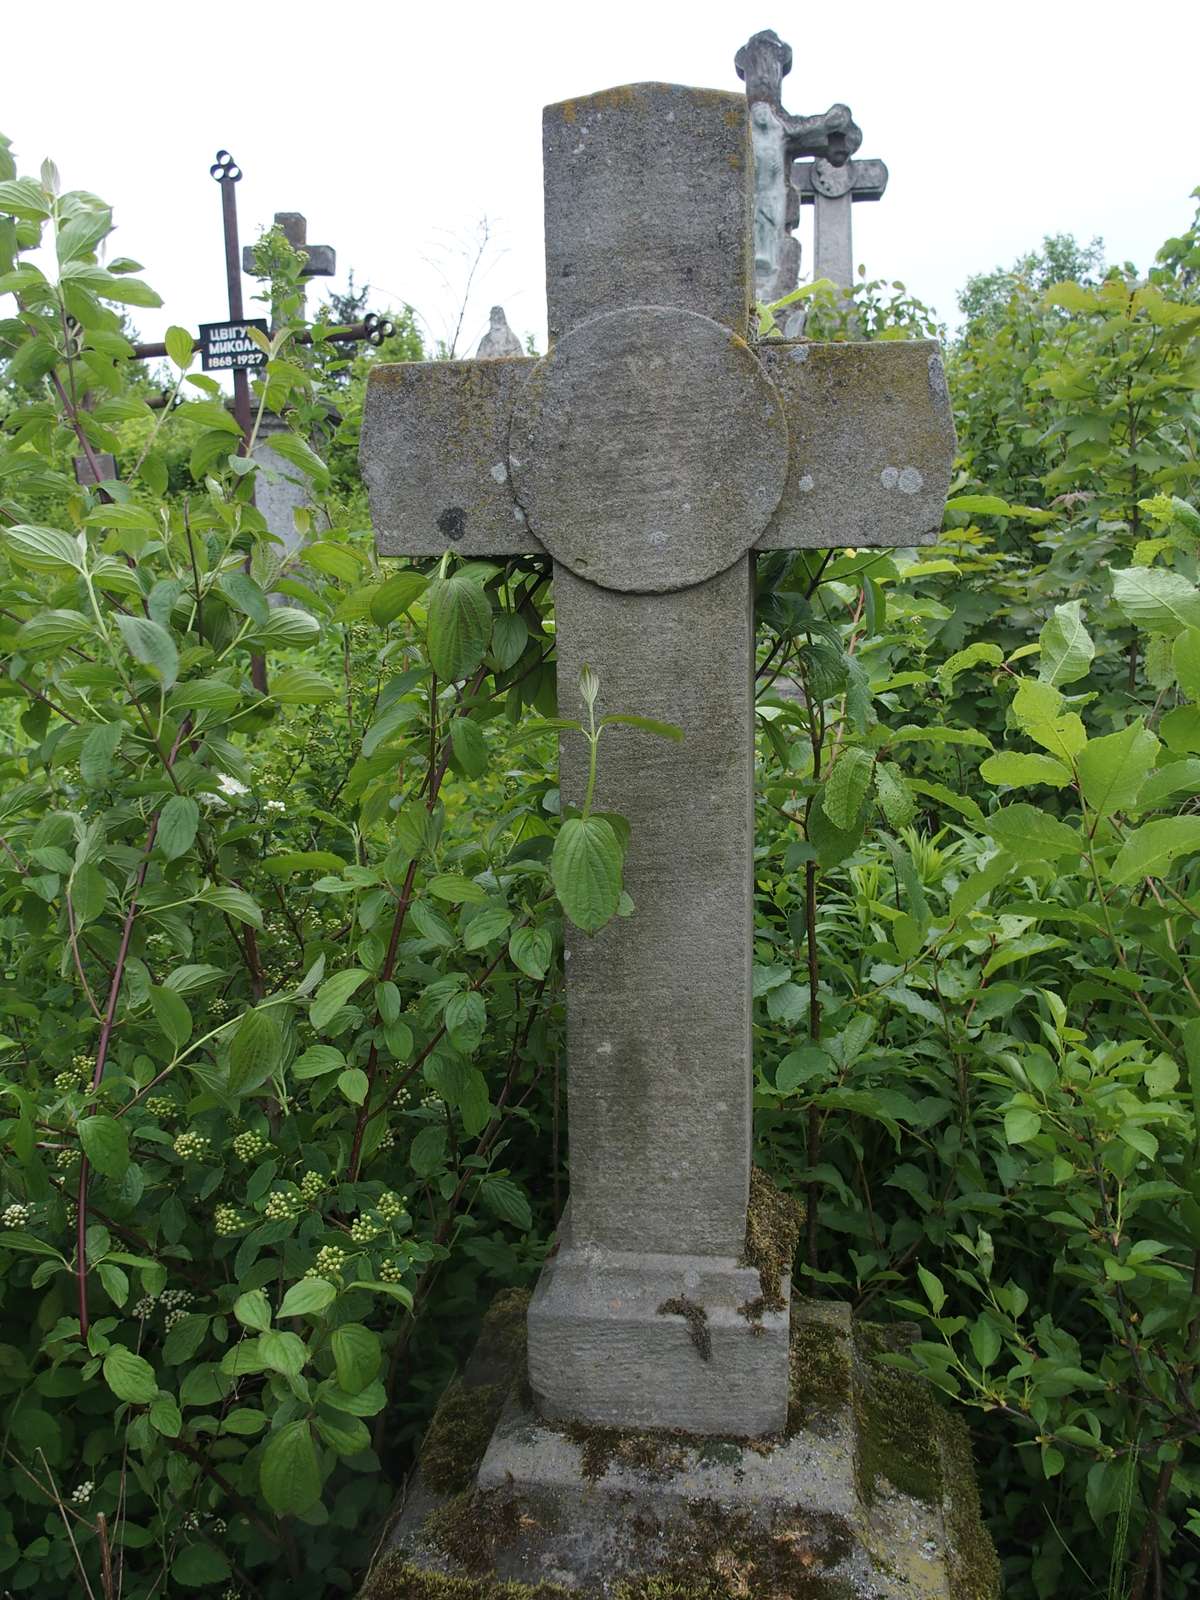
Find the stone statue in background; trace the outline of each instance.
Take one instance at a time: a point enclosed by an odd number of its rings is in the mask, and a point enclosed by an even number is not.
[[[524,355],[524,351],[518,339],[509,326],[503,307],[498,305],[491,308],[489,329],[481,341],[476,352],[477,358],[498,358]]]
[[[837,102],[821,115],[791,116],[781,105],[782,78],[792,70],[793,50],[770,29],[755,34],[737,53],[734,67],[746,86],[755,168],[754,221],[755,289],[759,301],[770,302],[790,292],[799,283],[800,245],[791,232],[799,222],[800,196],[789,181],[792,162],[801,157],[820,158],[835,168],[844,165],[861,143],[862,135],[847,106]]]

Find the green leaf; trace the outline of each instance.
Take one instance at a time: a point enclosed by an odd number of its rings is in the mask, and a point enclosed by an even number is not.
[[[492,609],[489,599],[479,584],[459,573],[446,578],[433,578],[426,592],[427,638],[430,661],[437,676],[446,683],[467,678],[481,662],[489,642],[492,624]]]
[[[263,926],[262,913],[252,898],[244,891],[231,887],[217,886],[204,890],[197,898],[200,902],[211,906],[245,924],[253,926],[261,931]]]
[[[425,590],[431,580],[428,575],[413,571],[403,571],[386,580],[371,596],[369,604],[370,615],[377,625],[384,626],[409,609]]]
[[[185,1546],[174,1559],[171,1568],[172,1580],[185,1587],[200,1588],[227,1580],[231,1575],[231,1567],[224,1554],[211,1543],[193,1543]]]
[[[192,364],[194,356],[192,335],[185,329],[173,325],[166,330],[164,340],[169,358],[181,372],[186,371]]]
[[[481,1040],[486,1022],[486,1007],[482,996],[477,991],[467,990],[454,994],[447,1003],[444,1014],[444,1018],[451,1045],[464,1054],[470,1054],[477,1048]]]
[[[1200,701],[1200,627],[1187,627],[1175,639],[1172,649],[1172,662],[1176,678],[1184,692],[1194,701]]]
[[[129,1149],[124,1123],[110,1116],[99,1115],[82,1118],[79,1123],[78,1132],[84,1153],[92,1167],[105,1176],[114,1179],[122,1179],[129,1165]]]
[[[229,1091],[235,1095],[248,1093],[262,1085],[279,1066],[282,1055],[282,1042],[279,1028],[272,1009],[256,1009],[245,1012],[234,1031],[229,1054]]]
[[[160,814],[156,843],[168,860],[174,860],[186,854],[193,845],[199,825],[200,813],[198,803],[191,796],[176,794],[166,801]]]
[[[113,758],[121,742],[124,731],[124,723],[118,719],[111,722],[103,723],[90,730],[81,747],[79,762],[81,778],[88,787],[99,787],[106,783],[110,775]]]
[[[261,1334],[258,1341],[258,1350],[262,1361],[268,1369],[293,1377],[299,1376],[306,1364],[308,1353],[303,1340],[294,1333],[276,1330],[269,1330]]]
[[[623,852],[612,825],[602,818],[594,816],[587,818],[571,818],[562,824],[551,855],[551,875],[557,896],[566,914],[574,924],[586,933],[593,933],[605,925],[617,911],[622,887]]]
[[[489,763],[489,750],[480,725],[466,717],[459,716],[452,720],[450,726],[451,745],[456,764],[467,778],[477,778],[485,772]]]
[[[318,672],[306,667],[294,667],[273,676],[270,685],[271,697],[280,704],[297,704],[312,705],[326,703],[338,698],[339,690],[335,684]]]
[[[1128,620],[1147,631],[1176,635],[1185,627],[1200,627],[1200,595],[1193,584],[1179,573],[1162,568],[1133,567],[1111,573],[1114,600]]]
[[[1004,1122],[1005,1137],[1010,1145],[1023,1145],[1038,1135],[1041,1127],[1041,1119],[1036,1113],[1026,1108],[1018,1107],[1009,1110],[1005,1113]]]
[[[93,632],[95,624],[80,612],[68,609],[56,609],[40,613],[23,624],[18,635],[18,644],[22,653],[30,655],[56,653]],[[120,721],[101,727],[121,727]],[[101,732],[99,728],[92,733]]]
[[[935,1316],[939,1315],[946,1300],[946,1292],[937,1276],[919,1264],[917,1268],[918,1277]]]
[[[269,1330],[272,1323],[272,1316],[269,1302],[262,1289],[254,1289],[238,1296],[233,1307],[235,1317],[243,1325],[261,1333]]]
[[[278,1315],[280,1319],[295,1316],[319,1314],[336,1299],[337,1291],[334,1285],[324,1278],[305,1278],[289,1287],[279,1308]]]
[[[150,1405],[149,1416],[152,1427],[165,1437],[174,1438],[178,1437],[182,1430],[182,1417],[178,1404],[170,1397],[161,1393]]]
[[[1088,805],[1101,817],[1108,817],[1133,808],[1146,777],[1154,767],[1159,749],[1158,738],[1139,719],[1120,732],[1091,739],[1077,757],[1077,766],[1082,794]]]
[[[323,982],[310,1006],[309,1017],[310,1025],[317,1031],[321,1031],[371,975],[366,969],[357,967],[343,970],[334,974]]]
[[[502,908],[490,907],[472,918],[464,930],[462,936],[464,948],[473,952],[484,948],[490,943],[502,937],[507,931],[512,921],[512,913]]]
[[[107,902],[108,894],[107,879],[93,862],[84,862],[74,872],[69,890],[72,909],[77,923],[81,926],[92,921],[102,913]]]
[[[1043,627],[1040,634],[1041,654],[1038,671],[1039,679],[1052,685],[1069,683],[1087,675],[1095,654],[1095,646],[1081,618],[1082,601],[1073,601],[1056,607],[1052,617]]]
[[[0,547],[15,561],[22,566],[39,571],[52,571],[64,567],[78,571],[82,570],[83,558],[80,540],[58,530],[32,524],[17,524],[0,530]]]
[[[520,614],[501,612],[495,616],[491,646],[492,657],[499,671],[505,671],[514,666],[524,652],[529,636],[528,624]]]
[[[776,1068],[775,1087],[781,1094],[790,1094],[814,1079],[826,1079],[832,1075],[833,1063],[828,1054],[817,1045],[805,1045],[786,1054]]]
[[[151,985],[149,991],[149,1001],[156,1020],[163,1034],[176,1052],[186,1043],[193,1030],[193,1023],[190,1011],[186,1003],[176,991],[165,986]]]
[[[132,615],[118,614],[116,621],[127,648],[137,661],[154,669],[162,679],[164,688],[169,689],[175,683],[179,668],[178,652],[174,640],[164,627],[148,618]]]
[[[916,799],[897,763],[877,761],[875,769],[876,798],[889,824],[896,830],[907,826],[916,814]]]
[[[870,753],[860,747],[850,746],[842,750],[826,780],[821,802],[825,815],[838,830],[847,830],[860,813],[872,782],[874,761]]]
[[[23,220],[38,221],[48,218],[51,214],[50,201],[42,187],[35,180],[27,178],[14,178],[0,183],[0,212]]]
[[[373,1381],[380,1368],[382,1356],[378,1335],[359,1324],[347,1323],[335,1329],[331,1336],[331,1344],[339,1386],[349,1394],[358,1394]]]
[[[370,1087],[367,1073],[359,1068],[348,1068],[340,1073],[337,1082],[339,1091],[351,1104],[362,1105],[365,1101]]]
[[[148,1361],[122,1346],[114,1345],[108,1350],[103,1363],[103,1376],[108,1386],[120,1400],[137,1404],[149,1404],[158,1394],[159,1386],[154,1370]]]
[[[515,966],[530,977],[539,980],[545,978],[553,952],[553,936],[549,929],[538,927],[526,927],[516,929],[509,940],[509,954]]]
[[[532,1227],[532,1214],[528,1199],[518,1185],[505,1176],[489,1176],[481,1185],[480,1198],[494,1214],[513,1225],[523,1232],[528,1232]]]
[[[422,708],[414,701],[400,700],[389,707],[375,720],[364,736],[362,744],[363,755],[370,758],[381,745],[422,715]]]
[[[290,1070],[292,1077],[300,1081],[316,1078],[345,1066],[345,1058],[341,1050],[329,1045],[317,1045],[309,1048],[292,1063]]]
[[[475,903],[486,904],[488,900],[488,892],[480,885],[460,875],[450,874],[439,874],[430,879],[427,887],[430,894],[451,904]]]
[[[443,1163],[446,1143],[446,1130],[442,1125],[424,1127],[412,1141],[409,1153],[409,1162],[414,1173],[420,1178],[430,1177]]]
[[[1084,843],[1077,832],[1041,810],[1025,803],[1016,803],[1002,807],[984,819],[986,830],[1002,849],[1009,851],[1018,860],[1055,860],[1068,856],[1080,856]]]
[[[320,486],[328,484],[329,474],[327,466],[307,442],[302,439],[299,434],[291,432],[274,432],[264,442],[271,452],[280,457],[289,465],[298,469]]]
[[[287,1424],[271,1435],[267,1441],[260,1460],[259,1481],[263,1497],[274,1512],[281,1515],[300,1515],[311,1510],[320,1501],[321,1487],[320,1469],[315,1446],[307,1419],[301,1419]]]
[[[1200,816],[1182,816],[1148,822],[1128,834],[1108,873],[1111,882],[1119,885],[1133,882],[1145,877],[1161,877],[1177,858],[1200,851]]]
[[[265,593],[249,574],[239,569],[222,572],[218,581],[218,590],[238,612],[244,615],[261,627],[267,623],[269,616],[269,603]]]
[[[999,665],[1003,659],[1003,653],[998,645],[990,642],[978,642],[952,654],[938,669],[938,678],[948,696],[952,692],[955,679],[963,671],[980,664],[991,666]]]
[[[1070,769],[1052,756],[1033,753],[1004,751],[987,758],[980,764],[979,773],[988,783],[1016,787],[1047,785],[1060,788],[1068,784],[1072,777]]]
[[[969,1334],[972,1350],[981,1368],[991,1367],[1002,1348],[1002,1337],[995,1324],[988,1319],[986,1315],[980,1315],[972,1325]]]

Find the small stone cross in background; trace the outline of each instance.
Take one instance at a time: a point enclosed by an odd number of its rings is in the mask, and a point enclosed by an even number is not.
[[[792,168],[792,183],[802,202],[815,206],[813,279],[826,278],[844,288],[850,288],[854,282],[855,266],[853,255],[851,211],[852,202],[880,200],[888,182],[888,169],[880,159],[848,160],[839,168],[823,158],[808,162],[796,161]]]
[[[749,344],[754,282],[747,108],[742,95],[643,83],[548,107],[544,116],[548,355],[376,367],[368,385],[360,456],[382,555],[511,557],[540,552],[553,561],[560,714],[579,715],[581,665],[598,673],[605,707],[680,725],[680,745],[617,729],[602,752],[596,806],[622,812],[632,826],[624,880],[637,909],[589,938],[566,929],[571,1203],[529,1312],[529,1383],[544,1417],[752,1438],[782,1430],[788,1398],[788,1294],[749,1321],[764,1292],[745,1255],[752,1130],[751,988],[754,791],[755,551],[923,544],[940,528],[953,454],[953,428],[939,352],[932,342]],[[568,735],[559,753],[564,801],[582,801],[587,759]],[[821,123],[824,148],[857,132],[837,107]],[[706,1322],[704,1355],[694,1343],[683,1301]]]

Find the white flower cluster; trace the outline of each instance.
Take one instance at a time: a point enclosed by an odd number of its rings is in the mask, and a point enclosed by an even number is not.
[[[0,1226],[13,1229],[22,1229],[28,1226],[32,1215],[32,1209],[26,1204],[14,1202],[8,1205],[0,1215]]]
[[[79,1484],[71,1493],[70,1499],[73,1504],[80,1506],[86,1505],[91,1499],[95,1490],[94,1481],[88,1480]]]

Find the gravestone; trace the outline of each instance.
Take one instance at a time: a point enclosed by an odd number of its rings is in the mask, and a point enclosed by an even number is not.
[[[814,279],[826,278],[846,289],[852,286],[855,274],[852,240],[852,203],[881,200],[888,181],[888,168],[878,159],[848,160],[839,168],[821,157],[810,162],[796,161],[792,168],[792,184],[802,203],[814,206]]]
[[[579,669],[591,665],[607,706],[681,726],[680,745],[620,729],[604,749],[595,804],[623,812],[633,828],[624,878],[637,910],[590,937],[566,929],[571,1202],[527,1313],[527,1394],[512,1395],[478,1469],[468,1517],[475,1555],[464,1554],[448,1531],[450,1477],[420,1476],[398,1524],[399,1560],[425,1572],[470,1570],[482,1539],[503,1526],[506,1540],[485,1550],[488,1571],[604,1592],[621,1571],[666,1570],[688,1517],[710,1501],[771,1529],[802,1507],[810,1528],[841,1529],[829,1569],[876,1574],[872,1537],[899,1559],[906,1532],[870,1530],[855,1487],[855,1415],[847,1386],[831,1433],[788,1435],[790,1280],[768,1287],[746,1255],[751,1159],[754,566],[756,550],[923,544],[940,526],[954,436],[939,352],[932,343],[749,345],[752,282],[750,149],[744,99],[723,93],[646,83],[549,107],[544,116],[549,353],[544,357],[377,367],[368,386],[360,456],[381,555],[506,557],[543,552],[553,561],[560,714],[580,714]],[[592,1471],[588,1440],[644,1437],[682,1437],[667,1478],[619,1466]],[[944,1523],[910,1510],[932,1578],[903,1589],[910,1596],[950,1595]],[[581,801],[587,762],[568,739],[559,751],[563,799]],[[810,1307],[819,1350],[848,1340],[848,1312]],[[461,1414],[490,1417],[477,1374]],[[418,1593],[403,1576],[367,1594]]]
[[[280,541],[287,556],[294,555],[304,540],[296,527],[295,512],[312,504],[305,475],[272,448],[272,437],[290,431],[285,421],[269,412],[263,413],[253,454],[261,465],[255,488],[256,504],[266,520],[269,531]],[[304,252],[307,258],[301,270],[302,292],[298,316],[304,316],[303,282],[315,277],[330,277],[336,273],[336,253],[332,246],[307,243],[307,222],[303,213],[279,212],[274,214],[274,226],[280,229],[293,248]],[[251,276],[255,271],[255,248],[247,245],[243,250],[243,270]]]
[[[523,351],[520,342],[509,326],[503,306],[493,306],[490,311],[489,328],[479,344],[476,354],[477,358],[486,359],[502,358],[522,355]]]
[[[770,29],[752,36],[735,56],[735,71],[745,81],[754,156],[754,217],[755,287],[757,300],[768,303],[783,297],[799,285],[800,243],[791,235],[799,220],[800,197],[790,181],[794,161],[805,156],[821,159],[834,169],[844,164],[861,143],[861,133],[845,104],[837,103],[822,115],[793,117],[781,104],[782,81],[793,65],[792,49]]]

